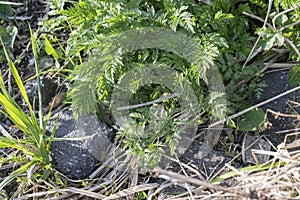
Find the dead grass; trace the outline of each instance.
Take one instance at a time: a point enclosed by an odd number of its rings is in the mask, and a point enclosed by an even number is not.
[[[55,185],[45,182],[39,184],[35,184],[31,189],[23,190],[18,190],[14,195],[14,199],[20,200],[27,199],[102,199],[110,200],[117,199],[139,199],[137,195],[143,192],[147,195],[148,199],[251,199],[300,199],[300,140],[296,139],[289,143],[289,137],[299,136],[300,132],[295,132],[286,136],[286,140],[278,146],[277,151],[270,151],[254,150],[254,154],[263,154],[273,156],[268,162],[268,169],[255,172],[235,168],[228,164],[221,171],[233,171],[236,175],[217,184],[206,181],[201,177],[196,169],[191,169],[192,167],[178,161],[181,167],[180,173],[177,173],[159,168],[154,169],[152,175],[140,175],[134,170],[125,170],[124,166],[129,166],[132,160],[128,159],[123,160],[121,164],[113,162],[114,158],[109,160],[111,168],[107,168],[108,163],[104,163],[92,176],[87,187],[80,186],[81,181],[73,181],[73,184],[78,184],[77,186],[57,189]],[[186,191],[179,194],[168,194],[163,192],[165,188],[169,188],[180,187]],[[233,181],[234,185],[230,186],[222,186],[224,182]],[[194,175],[187,175],[186,170],[193,171]],[[99,177],[95,178],[96,174],[103,174]],[[156,182],[154,180],[161,180]]]

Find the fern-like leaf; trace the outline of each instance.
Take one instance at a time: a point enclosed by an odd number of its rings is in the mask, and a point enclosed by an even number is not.
[[[117,65],[112,64],[120,62],[120,56],[127,52],[140,49],[153,48],[172,52],[184,58],[193,65],[194,65],[197,72],[197,77],[201,79],[207,84],[210,76],[207,74],[207,70],[213,68],[213,53],[205,49],[206,48],[196,42],[186,35],[174,32],[168,29],[155,27],[157,28],[144,28],[140,30],[130,31],[125,32],[121,35],[109,38],[106,42],[104,42],[92,59],[88,62],[81,66],[79,66],[75,69],[74,82],[71,94],[73,100],[72,105],[75,117],[86,112],[90,112],[95,113],[96,111],[95,98],[95,91],[99,84],[98,79],[103,76],[101,84],[106,84],[102,81],[108,80],[112,83],[115,82],[114,77],[114,70]],[[213,87],[218,82],[222,81],[220,79],[210,83]]]

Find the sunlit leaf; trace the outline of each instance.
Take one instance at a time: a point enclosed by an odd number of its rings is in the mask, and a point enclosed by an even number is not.
[[[265,128],[264,125],[267,121],[266,117],[265,119],[265,114],[262,110],[258,109],[257,109],[250,111],[242,116],[242,120],[238,123],[237,128],[238,130],[243,131],[254,131],[259,130]]]
[[[57,53],[53,47],[50,41],[46,38],[45,39],[45,50],[47,54],[47,55],[51,55],[56,59],[60,58],[59,57]]]

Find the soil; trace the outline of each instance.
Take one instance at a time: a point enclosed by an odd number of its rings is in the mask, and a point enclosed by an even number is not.
[[[299,122],[297,118],[293,117],[285,117],[279,116],[277,119],[275,114],[268,113],[268,118],[272,125],[271,127],[262,133],[264,135],[276,146],[283,142],[287,133],[296,132],[298,125],[299,127]],[[260,99],[257,100],[257,103],[262,102],[273,97],[289,90],[294,87],[289,84],[288,80],[289,70],[281,70],[279,71],[270,71],[265,74],[263,79],[268,86],[264,90],[263,94]],[[289,101],[300,102],[300,90],[299,90],[292,93],[288,94],[269,103],[261,107],[262,110],[267,111],[268,108],[276,112],[279,112],[284,114],[297,115],[300,113],[300,107]]]

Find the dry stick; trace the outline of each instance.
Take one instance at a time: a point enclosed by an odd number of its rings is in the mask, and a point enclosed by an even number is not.
[[[108,187],[106,186],[112,184],[112,182],[114,181],[110,180],[106,180],[106,181],[99,183],[93,186],[86,189],[87,190],[92,192],[96,191],[99,191],[97,190],[103,188]],[[79,195],[77,195],[77,199],[81,199],[86,195],[81,194]],[[67,198],[60,198],[63,199],[67,199]],[[61,197],[63,197],[62,194]],[[69,199],[71,198],[68,198],[68,200]],[[96,192],[98,193],[100,192]]]
[[[243,84],[245,84],[253,78],[257,76],[259,73],[263,73],[264,72],[271,67],[269,66],[276,61],[278,57],[279,57],[283,54],[281,52],[279,53],[275,53],[271,55],[264,59],[264,61],[270,61],[266,63],[264,63],[265,67],[258,72],[254,74],[248,79],[244,79],[237,84],[236,88],[238,88]]]
[[[154,103],[158,103],[163,101],[166,100],[176,97],[180,95],[179,93],[173,93],[175,94],[168,95],[157,99],[152,101],[147,102],[140,104],[128,106],[121,107],[117,108],[118,111],[127,110],[135,108],[142,107],[154,104]]]
[[[190,199],[193,200],[194,200],[194,199],[191,189],[190,189],[188,184],[186,183],[184,183],[184,187],[187,189],[189,196],[190,194]],[[186,171],[183,167],[181,163],[182,162],[178,162],[178,163],[180,166],[180,167],[182,170],[185,176],[188,177],[188,175]],[[176,159],[177,160],[179,161],[178,157],[175,153]]]
[[[300,56],[300,52],[293,42],[287,38],[283,35],[282,35],[284,38],[285,42],[289,44],[294,50],[298,56],[299,58]],[[253,18],[258,20],[262,22],[263,22],[265,21],[261,18],[257,16],[246,12],[241,12],[245,15]],[[274,28],[271,24],[267,23],[266,24],[267,26],[271,28],[275,31],[276,31],[278,30]]]
[[[261,37],[262,36],[259,36],[256,41],[252,49],[251,50],[251,51],[248,56],[245,62],[246,63],[244,63],[242,68],[246,68],[245,67],[249,61],[250,60],[252,59],[252,55],[254,54],[254,51]],[[256,56],[261,50],[261,48],[259,48],[257,52],[256,52],[254,56]]]
[[[298,114],[287,114],[274,111],[270,109],[267,109],[266,112],[266,114],[269,112],[275,115],[275,117],[279,117],[279,116],[283,117],[287,117],[296,118],[298,120],[300,120],[300,115]]]
[[[257,39],[246,60],[245,63],[244,63],[242,68],[244,68],[252,57],[254,51],[261,37],[260,35]],[[272,4],[272,0],[269,0],[268,8],[267,13],[267,14],[264,21],[263,28],[266,26],[270,11],[271,11]],[[259,47],[258,52],[262,49],[260,48]]]
[[[290,26],[294,26],[300,24],[300,21],[296,22],[295,22],[287,25],[280,28],[279,30],[282,31],[290,27]]]
[[[160,184],[160,186],[152,193],[148,194],[147,200],[148,199],[156,199],[153,197],[158,196],[159,193],[164,189],[168,187],[172,186],[173,183],[164,183]]]
[[[284,68],[283,69],[295,67],[294,66],[298,64],[296,63],[273,63],[267,62],[263,64],[267,66],[268,66],[269,70],[271,68],[276,69],[280,69]]]
[[[276,15],[275,16],[273,20],[272,21],[273,27],[276,28],[276,24],[275,23],[278,17],[282,15],[295,10],[299,8],[300,8],[300,6],[292,8],[291,8],[287,10],[283,10],[285,11],[279,13]]]
[[[226,165],[222,167],[217,173],[213,175],[210,179],[211,180],[215,179],[218,175],[219,174],[227,167],[235,160],[242,155],[243,152],[241,152],[239,153],[233,157],[230,161],[225,164]],[[261,136],[257,138],[254,142],[244,149],[244,151],[246,151],[250,149],[251,149],[252,146],[258,142],[261,138],[265,138],[266,140],[265,136]]]
[[[199,178],[201,181],[201,179],[204,180],[206,179],[195,169],[191,167],[187,164],[180,162],[180,161],[179,159],[175,159],[171,157],[164,155],[162,156],[174,162],[176,162],[176,163],[185,167],[196,174]]]
[[[269,15],[271,11],[272,5],[273,0],[269,0],[268,5],[267,15],[266,16],[264,21],[263,28],[266,26],[268,18],[269,18]]]
[[[275,100],[295,91],[300,90],[300,86],[296,87],[285,92],[274,97],[264,101],[260,103],[246,109],[242,111],[230,116],[230,117],[227,118],[232,119],[233,119],[246,113],[254,109],[266,104]],[[219,125],[220,125],[225,122],[225,120],[221,120],[217,122],[210,125],[209,128],[215,127]]]
[[[5,5],[25,5],[22,3],[8,2],[5,1],[0,1],[0,4]]]
[[[293,42],[287,38],[285,36],[284,39],[294,50],[300,59],[300,52]]]
[[[198,185],[211,189],[237,194],[245,197],[249,197],[249,194],[245,192],[232,189],[224,187],[218,185],[214,185],[201,180],[190,177],[185,177],[187,176],[182,175],[172,172],[164,170],[158,167],[154,169],[154,173],[164,175],[176,180],[177,180],[180,182],[193,184]]]
[[[2,133],[2,135],[10,139],[13,139],[13,137],[8,133],[4,127],[0,124],[0,133]]]

